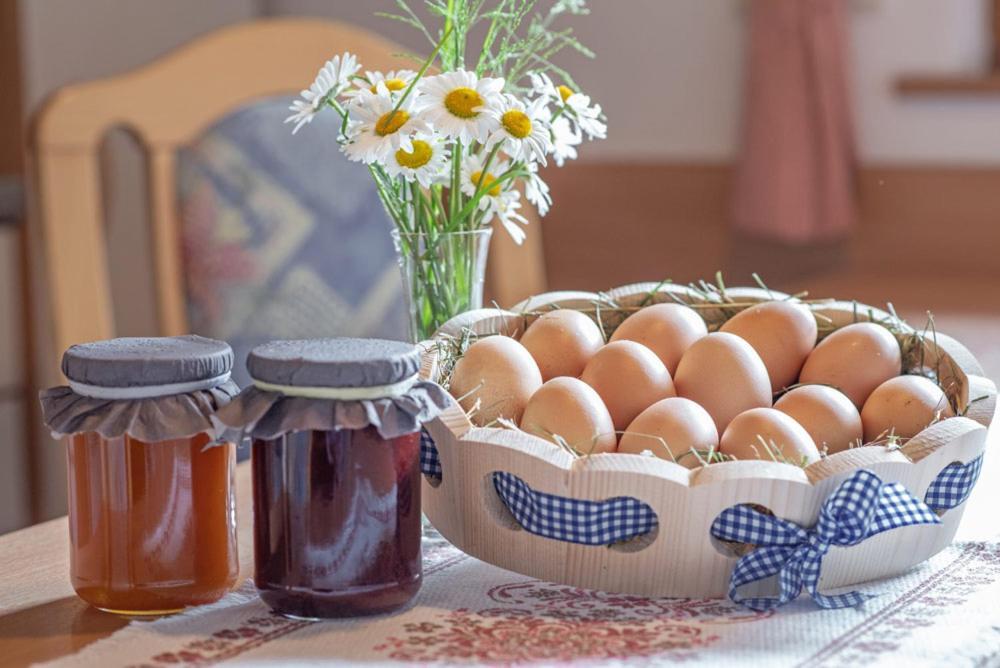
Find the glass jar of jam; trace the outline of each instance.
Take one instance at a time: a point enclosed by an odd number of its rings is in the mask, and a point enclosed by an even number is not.
[[[233,442],[216,443],[210,416],[239,392],[229,378],[233,357],[229,344],[197,336],[145,339],[118,339],[74,346],[64,353],[62,369],[70,384],[43,392],[41,398],[46,423],[56,436],[66,436],[68,463],[68,517],[70,532],[70,578],[78,596],[99,609],[123,615],[164,615],[217,600],[234,586],[238,574],[234,478],[236,451]]]
[[[419,432],[422,423],[436,416],[448,401],[438,385],[419,379],[420,355],[416,346],[395,341],[344,339],[319,340],[274,342],[252,349],[246,364],[254,383],[218,415],[225,424],[249,430],[252,440],[255,582],[262,599],[275,611],[294,618],[316,619],[376,614],[399,609],[413,599],[421,584]]]

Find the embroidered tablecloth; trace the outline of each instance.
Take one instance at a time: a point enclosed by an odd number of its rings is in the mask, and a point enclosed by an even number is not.
[[[973,666],[1000,664],[1000,542],[959,542],[916,570],[872,588],[883,594],[857,609],[824,611],[804,598],[776,611],[755,613],[723,600],[649,599],[591,591],[542,582],[495,568],[461,553],[438,537],[426,538],[425,584],[412,608],[393,616],[321,623],[294,621],[271,614],[255,595],[250,581],[218,604],[156,622],[136,622],[108,638],[54,664],[66,666],[103,665],[170,666],[215,662],[300,664],[428,662],[553,663],[586,660],[632,665],[680,661],[696,665],[717,665],[720,661],[738,659],[745,665],[798,665],[849,666],[860,664]]]
[[[573,661],[627,666],[679,662],[695,665],[808,666],[1000,666],[1000,527],[995,516],[1000,496],[1000,459],[987,457],[983,473],[968,503],[957,543],[907,574],[866,586],[864,590],[882,594],[855,609],[819,610],[807,596],[777,610],[757,613],[723,600],[649,599],[592,591],[543,582],[485,564],[458,551],[431,530],[425,538],[425,582],[412,607],[400,613],[381,617],[314,623],[289,620],[273,614],[256,596],[250,581],[217,604],[158,621],[136,622],[50,666],[141,666],[160,667],[210,663],[298,665],[421,664],[440,662],[549,665]]]

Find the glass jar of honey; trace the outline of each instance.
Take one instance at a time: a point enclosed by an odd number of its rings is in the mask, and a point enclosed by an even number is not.
[[[164,338],[118,339],[72,346],[63,356],[62,370],[70,385],[46,390],[41,395],[44,419],[56,437],[66,437],[68,461],[68,517],[70,532],[70,575],[73,587],[81,598],[99,609],[123,615],[163,615],[220,599],[235,584],[238,573],[234,483],[235,444],[216,441],[210,416],[239,392],[229,378],[234,356],[228,344],[196,336]]]
[[[347,339],[274,342],[256,347],[248,356],[247,367],[254,384],[218,414],[223,423],[248,430],[252,438],[255,582],[263,602],[285,616],[312,619],[386,613],[406,605],[418,591],[422,578],[419,449],[420,424],[433,418],[448,404],[441,387],[419,379],[420,355],[416,346],[394,341]]]

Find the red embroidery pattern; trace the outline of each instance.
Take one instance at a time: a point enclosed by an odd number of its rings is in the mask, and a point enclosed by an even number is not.
[[[290,620],[271,613],[265,616],[254,617],[247,620],[239,627],[215,632],[208,638],[187,643],[184,648],[174,652],[166,652],[152,657],[149,662],[137,665],[132,668],[162,668],[166,666],[191,665],[206,665],[222,661],[236,656],[276,638],[280,637],[309,624],[310,622]]]
[[[914,632],[935,625],[944,610],[960,606],[984,587],[1000,579],[1000,544],[975,542],[962,545],[958,556],[951,562],[932,574],[889,606],[868,618],[805,661],[802,665],[848,666],[863,665],[881,655],[897,651]],[[1000,644],[1000,633],[996,640]]]
[[[664,659],[681,660],[695,656],[693,650],[705,647],[720,639],[706,625],[752,621],[775,614],[751,612],[724,600],[686,599],[650,599],[585,590],[532,580],[494,587],[487,595],[500,606],[473,611],[462,609],[440,614],[436,621],[403,625],[404,635],[390,637],[372,649],[396,660],[425,662],[456,660],[508,663],[659,656]]]
[[[289,619],[272,612],[246,619],[240,626],[214,632],[208,638],[188,642],[179,650],[155,655],[147,662],[133,665],[129,668],[161,668],[184,665],[209,665],[232,658],[311,624],[313,622]],[[423,545],[425,576],[441,571],[468,558],[441,538],[435,532],[431,532],[431,538],[425,538]]]
[[[720,640],[712,626],[756,621],[781,612],[755,613],[723,600],[687,599],[650,599],[585,590],[532,580],[496,586],[487,592],[492,605],[478,610],[462,609],[439,612],[433,620],[403,624],[399,634],[389,637],[371,649],[383,656],[398,661],[477,661],[508,664],[536,661],[560,661],[657,657],[661,661],[682,661],[695,658],[699,651]],[[959,606],[985,587],[1000,580],[1000,544],[970,543],[959,546],[958,556],[929,575],[893,603],[869,617],[805,661],[803,665],[859,665],[898,650],[912,633],[933,625],[945,610]],[[225,661],[311,624],[262,613],[235,627],[218,631],[207,638],[191,641],[176,651],[162,653],[139,665],[148,668],[196,664],[203,665]],[[436,573],[468,558],[441,540],[425,541],[425,574]]]

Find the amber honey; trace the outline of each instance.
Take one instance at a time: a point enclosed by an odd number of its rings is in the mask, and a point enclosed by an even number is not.
[[[126,436],[106,440],[96,433],[88,432],[68,436],[68,495],[72,586],[81,598],[99,609],[126,615],[161,615],[217,600],[234,585],[238,574],[234,484],[235,446],[230,443],[210,446],[211,438],[205,432],[191,437],[148,443]]]

